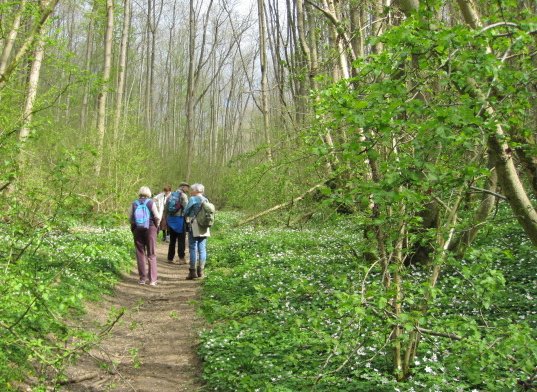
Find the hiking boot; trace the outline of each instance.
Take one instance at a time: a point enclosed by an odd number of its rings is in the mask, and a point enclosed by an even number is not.
[[[173,260],[167,260],[167,263],[172,264],[173,264]]]
[[[179,264],[182,265],[187,264],[187,262],[185,258],[183,257],[184,258],[179,258]]]
[[[196,269],[190,268],[189,270],[189,274],[186,278],[186,280],[192,280],[197,278],[198,277],[197,274]]]
[[[202,267],[198,265],[197,268],[197,276],[198,278],[202,278],[203,276],[204,267]]]

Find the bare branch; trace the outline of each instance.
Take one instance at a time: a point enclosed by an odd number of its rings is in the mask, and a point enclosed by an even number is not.
[[[498,193],[485,189],[473,186],[470,186],[470,190],[471,189],[484,193],[492,195],[503,200],[507,200],[508,199],[504,196]]]
[[[415,327],[416,331],[421,333],[434,336],[445,337],[453,340],[457,340],[458,341],[463,340],[463,337],[460,336],[453,333],[448,333],[438,332],[423,328],[419,327]]]

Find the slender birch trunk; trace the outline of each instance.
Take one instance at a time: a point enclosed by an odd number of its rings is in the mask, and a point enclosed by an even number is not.
[[[30,132],[30,126],[32,119],[33,110],[38,88],[41,68],[44,56],[45,42],[44,38],[45,30],[45,24],[42,22],[37,34],[37,42],[33,54],[28,81],[28,87],[23,114],[22,125],[19,134],[19,140],[24,144],[29,136]],[[43,1],[40,6],[42,12],[49,15],[52,11],[52,7],[56,6],[57,1]],[[21,7],[24,5],[25,1],[23,1]],[[12,37],[14,39],[16,35]]]
[[[8,80],[15,70],[22,59],[41,35],[43,26],[47,23],[59,0],[51,0],[49,1],[43,1],[40,12],[40,16],[38,20],[31,29],[25,40],[24,40],[11,60],[6,62],[3,72],[0,72],[0,90],[4,88]]]
[[[266,152],[268,161],[272,162],[272,156],[271,139],[269,131],[270,125],[268,103],[268,89],[267,66],[266,41],[265,13],[264,6],[264,0],[257,0],[259,32],[260,52],[261,87],[261,108],[263,119],[263,131],[267,148]]]
[[[32,114],[37,93],[41,67],[44,56],[44,50],[45,44],[44,39],[41,35],[38,39],[36,47],[33,54],[28,82],[28,89],[23,112],[23,117],[22,126],[19,133],[19,140],[23,143],[25,143],[30,134],[30,126],[32,119]]]
[[[364,38],[365,34],[362,30],[363,24],[363,6],[359,6],[355,3],[352,3],[349,5],[350,23],[352,35],[350,39],[351,39],[351,44],[353,48],[354,52],[358,58],[364,55]]]
[[[152,114],[153,99],[152,94],[152,79],[151,81],[152,73],[151,69],[152,63],[151,58],[155,48],[151,48],[154,41],[152,38],[153,32],[152,22],[151,20],[153,12],[153,6],[154,0],[147,0],[147,6],[148,12],[147,16],[146,37],[146,54],[145,87],[145,104],[144,108],[145,118],[145,127],[149,130],[151,126],[152,122],[151,118]]]
[[[175,153],[175,120],[174,113],[175,85],[173,75],[172,59],[173,39],[175,31],[176,14],[177,6],[177,2],[174,0],[172,15],[172,23],[169,29],[168,46],[168,52],[166,58],[167,88],[166,89],[166,113],[165,117],[167,121],[164,128],[166,133],[166,137],[165,141],[167,153]]]
[[[186,127],[185,131],[186,135],[186,147],[187,151],[186,162],[187,163],[185,177],[188,182],[191,175],[194,146],[193,144],[194,100],[194,68],[196,36],[196,20],[193,0],[190,0],[189,15],[189,56],[186,99]]]
[[[86,39],[85,64],[85,71],[89,73],[90,72],[91,60],[93,48],[94,21],[94,17],[96,10],[97,4],[97,0],[93,0],[92,12],[91,12],[88,23],[88,29]],[[84,86],[84,90],[83,94],[80,121],[80,129],[88,129],[87,124],[89,100],[90,87],[87,81]]]
[[[106,105],[111,71],[112,53],[113,28],[114,14],[114,0],[107,0],[106,6],[107,8],[107,23],[105,35],[105,43],[104,60],[103,75],[101,91],[98,98],[97,139],[97,155],[95,165],[95,173],[97,177],[100,175],[102,167],[104,148],[104,141],[106,130]]]
[[[124,17],[122,31],[121,45],[120,49],[119,70],[117,86],[117,96],[115,104],[114,122],[113,126],[114,136],[114,144],[117,146],[119,138],[119,131],[120,123],[123,111],[125,87],[127,64],[127,52],[129,33],[131,14],[131,0],[124,0]]]
[[[12,27],[7,36],[5,40],[4,45],[0,59],[0,75],[3,75],[5,73],[9,59],[19,31],[22,15],[24,11],[26,4],[26,0],[22,0],[19,6],[19,8],[14,18]]]

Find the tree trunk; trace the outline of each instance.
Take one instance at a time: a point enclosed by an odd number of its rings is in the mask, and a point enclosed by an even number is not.
[[[97,155],[95,165],[95,173],[97,177],[99,176],[102,168],[104,149],[104,141],[106,130],[106,104],[110,78],[112,57],[113,26],[114,16],[114,0],[107,0],[106,6],[107,8],[107,23],[105,35],[105,43],[104,60],[103,77],[101,91],[98,98],[98,104],[97,139]]]
[[[512,151],[505,141],[505,135],[501,125],[496,124],[496,134],[489,136],[489,146],[494,159],[498,177],[498,181],[511,207],[516,218],[534,245],[537,246],[537,212],[533,206],[526,192],[516,169],[513,159]],[[494,116],[494,110],[490,106],[487,110],[491,116]]]
[[[97,0],[93,0],[92,12],[91,12],[88,23],[88,29],[86,39],[85,64],[84,70],[89,73],[90,71],[91,60],[93,48],[93,41],[94,17],[97,7]],[[80,121],[80,129],[88,129],[87,125],[89,98],[90,89],[89,82],[84,83],[84,90],[83,94]]]
[[[196,33],[196,20],[193,0],[190,0],[189,17],[189,58],[187,82],[186,103],[186,127],[185,131],[187,152],[186,157],[186,171],[185,175],[186,181],[190,181],[192,167],[193,153],[194,148],[193,143],[193,139],[194,105],[194,69],[195,55]]]
[[[146,65],[145,92],[145,127],[148,131],[151,128],[152,122],[151,118],[152,114],[153,99],[152,94],[152,87],[153,83],[152,78],[152,57],[155,49],[151,46],[154,44],[154,33],[151,19],[153,12],[154,0],[147,0],[147,7],[148,11],[147,18],[147,28]]]
[[[124,0],[124,17],[122,31],[121,45],[120,49],[119,70],[117,86],[117,96],[115,104],[114,122],[113,126],[114,134],[114,143],[117,148],[119,137],[119,128],[122,115],[124,99],[127,62],[127,51],[128,43],[131,12],[131,0]]]
[[[308,42],[306,38],[305,27],[305,13],[304,4],[303,0],[296,0],[297,17],[297,26],[300,45],[308,66],[308,77],[310,82],[310,86],[313,90],[317,90],[317,84],[315,78],[317,71],[313,62],[311,50]]]
[[[351,34],[352,32],[351,42],[354,52],[357,58],[364,56],[364,38],[365,34],[362,30],[363,24],[363,6],[360,6],[352,1],[349,6],[350,20]]]
[[[517,156],[521,162],[532,188],[535,197],[537,197],[537,156],[533,155],[530,150],[527,150],[523,147],[518,147],[516,151]],[[520,138],[520,140],[517,140],[522,146],[529,145],[535,146],[536,141],[529,138]]]
[[[481,27],[481,23],[480,18],[477,12],[477,10],[472,0],[456,0],[459,6],[463,15],[464,19],[468,25],[474,29]]]
[[[11,55],[12,50],[17,37],[23,12],[26,4],[26,0],[22,0],[19,6],[17,13],[14,18],[12,28],[8,34],[5,40],[2,52],[0,59],[0,75],[3,75],[5,73],[9,59]]]
[[[164,128],[166,132],[166,145],[167,153],[176,153],[175,144],[176,146],[175,133],[175,120],[174,111],[175,89],[175,82],[173,76],[172,56],[173,40],[175,30],[177,3],[178,2],[174,1],[172,15],[172,24],[169,29],[168,52],[166,58],[166,72],[167,76],[166,89],[166,112],[165,116],[166,122]]]
[[[22,43],[17,52],[11,61],[7,61],[5,66],[3,72],[0,72],[0,90],[4,88],[8,80],[24,56],[34,43],[41,35],[42,29],[49,19],[50,16],[54,10],[59,0],[50,0],[42,3],[40,17],[31,30],[24,42]]]
[[[272,153],[270,133],[270,127],[268,103],[268,84],[267,69],[266,46],[266,34],[265,21],[264,0],[257,0],[259,32],[260,52],[261,87],[261,108],[263,119],[263,131],[267,145],[267,158],[270,163],[272,160]]]
[[[30,125],[32,118],[32,114],[38,87],[42,62],[44,55],[44,50],[45,44],[43,36],[39,36],[36,47],[34,51],[28,81],[28,90],[24,106],[22,126],[19,133],[19,140],[23,143],[25,143],[30,133]],[[23,158],[20,163],[24,162]]]
[[[508,201],[515,216],[534,245],[537,245],[537,212],[533,206],[528,196],[518,173],[513,159],[512,150],[506,140],[506,134],[501,123],[496,123],[494,133],[489,136],[488,142],[493,161],[494,161],[498,177],[498,181]],[[474,28],[478,28],[482,26],[480,18],[476,8],[471,0],[457,0],[467,24]],[[484,112],[491,118],[495,118],[496,114],[488,99],[474,80],[469,78],[468,85],[470,88],[470,94],[477,98],[486,105]],[[491,47],[486,47],[487,52],[492,52]]]

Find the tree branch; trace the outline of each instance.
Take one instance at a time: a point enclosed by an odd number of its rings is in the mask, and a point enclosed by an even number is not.
[[[309,189],[301,195],[288,202],[281,204],[275,206],[271,208],[261,212],[242,221],[235,226],[241,226],[245,224],[255,220],[261,217],[270,213],[292,205],[306,197],[309,194],[313,192],[325,184],[327,181],[318,184]]]
[[[463,337],[460,336],[453,333],[448,333],[438,332],[423,328],[419,327],[416,327],[415,330],[420,333],[429,335],[442,337],[446,337],[453,340],[457,340],[458,341],[463,340]]]
[[[478,191],[484,193],[492,195],[503,200],[507,200],[507,197],[504,196],[500,194],[486,189],[480,188],[474,186],[470,186],[470,189]]]

